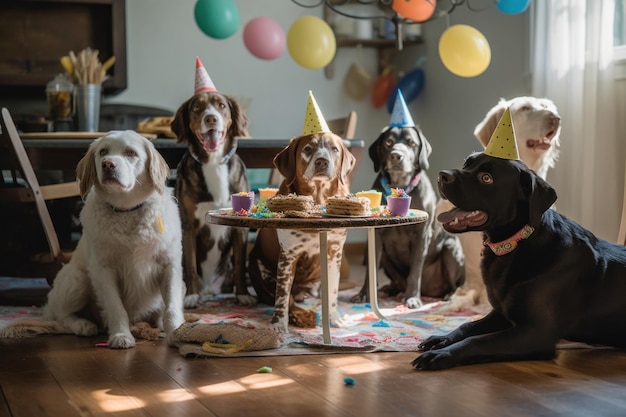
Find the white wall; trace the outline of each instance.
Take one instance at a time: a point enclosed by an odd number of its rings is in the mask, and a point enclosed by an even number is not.
[[[312,14],[322,17],[322,8],[306,9],[285,0],[235,0],[241,14],[241,29],[229,39],[217,40],[207,37],[196,26],[193,13],[195,0],[128,0],[127,8],[128,90],[106,101],[111,102],[155,105],[174,110],[193,93],[195,55],[200,56],[217,88],[248,103],[251,135],[259,137],[293,137],[301,132],[308,90],[312,90],[326,118],[340,117],[353,108],[359,113],[357,136],[370,145],[390,119],[384,108],[376,109],[367,101],[357,103],[342,91],[342,78],[355,56],[355,48],[339,48],[335,60],[335,79],[326,79],[323,70],[311,70],[298,66],[286,52],[278,59],[271,61],[260,60],[249,53],[243,43],[243,25],[256,16],[269,16],[276,20],[286,32],[293,21],[301,15]],[[450,17],[450,24],[471,24],[485,35],[493,49],[491,66],[480,76],[468,79],[457,77],[443,67],[437,52],[438,39],[446,26],[446,18],[423,25],[425,44],[408,48],[398,56],[399,69],[410,70],[419,56],[426,56],[425,70],[426,80],[422,94],[409,105],[413,116],[433,145],[430,174],[433,180],[439,170],[458,166],[469,152],[479,149],[478,141],[472,136],[473,128],[500,97],[528,94],[527,71],[527,29],[528,14],[509,16],[500,13],[492,1],[483,1],[484,12],[472,12],[465,6],[460,6]],[[356,191],[370,188],[374,175],[371,162],[366,158],[359,168],[352,188]],[[367,49],[363,63],[373,74],[377,69],[375,52]]]

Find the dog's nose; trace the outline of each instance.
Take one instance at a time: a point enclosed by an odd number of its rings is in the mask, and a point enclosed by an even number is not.
[[[403,155],[400,153],[396,152],[392,152],[389,157],[392,162],[399,162],[403,159]]]
[[[542,132],[542,137],[546,138],[546,139],[550,140],[556,135],[558,128],[560,124],[560,118],[558,117],[552,116],[547,119],[543,127]]]
[[[106,170],[110,170],[115,168],[116,166],[116,164],[112,161],[107,159],[102,161],[102,168]]]
[[[216,123],[217,123],[218,120],[216,115],[210,114],[205,116],[204,120],[206,124],[212,125]]]
[[[452,172],[450,171],[440,171],[439,175],[438,176],[438,183],[442,184],[446,184],[453,183],[454,181],[454,176]]]
[[[315,165],[316,169],[321,170],[326,170],[328,167],[328,160],[323,158],[319,158],[315,161]]]

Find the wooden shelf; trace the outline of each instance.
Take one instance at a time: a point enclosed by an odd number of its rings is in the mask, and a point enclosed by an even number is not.
[[[389,63],[393,54],[402,51],[397,51],[396,41],[393,39],[364,39],[338,38],[336,42],[337,49],[344,47],[355,47],[360,46],[366,48],[373,48],[377,50],[378,56],[378,73],[380,74]],[[334,59],[325,68],[325,74],[328,79],[332,79],[334,76]],[[422,37],[415,39],[403,40],[403,47],[421,44],[423,43]]]
[[[109,70],[109,78],[103,85],[103,94],[116,94],[127,88],[126,55],[126,31],[125,0],[3,0],[0,6],[0,97],[45,97],[46,83],[64,71],[59,59],[71,50],[77,53],[87,47],[99,50],[99,58],[103,62],[113,55],[116,59],[115,65]]]

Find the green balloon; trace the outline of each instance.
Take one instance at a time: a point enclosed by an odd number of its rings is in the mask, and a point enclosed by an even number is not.
[[[240,24],[240,16],[238,8],[232,0],[198,0],[194,9],[195,20],[200,30],[208,36],[217,39],[224,39],[233,35],[237,30]]]

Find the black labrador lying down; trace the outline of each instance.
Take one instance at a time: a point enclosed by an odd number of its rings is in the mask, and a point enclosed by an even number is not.
[[[441,171],[439,175],[439,190],[456,208],[440,215],[438,219],[449,232],[459,233],[473,230],[484,231],[485,245],[482,263],[482,275],[493,310],[482,319],[462,325],[447,335],[430,337],[418,346],[422,354],[411,363],[416,368],[426,370],[442,369],[471,363],[554,358],[559,339],[626,348],[626,247],[601,240],[584,228],[549,208],[556,200],[556,191],[519,160],[500,159],[481,153],[474,153],[468,157],[462,169]]]

